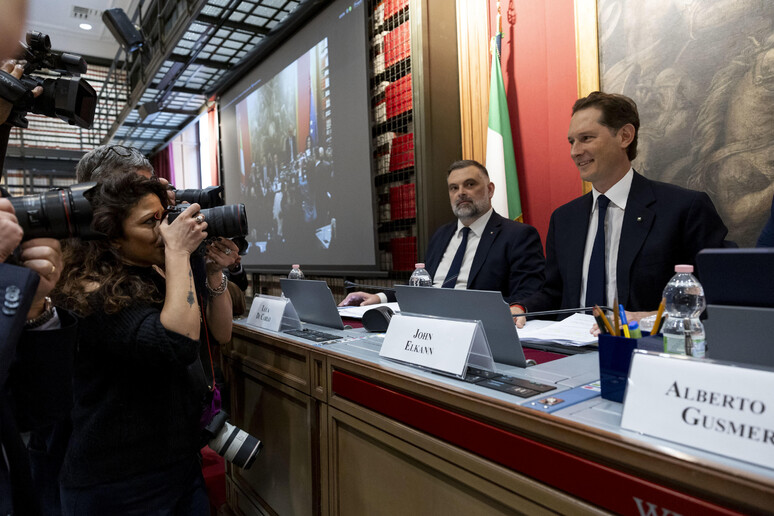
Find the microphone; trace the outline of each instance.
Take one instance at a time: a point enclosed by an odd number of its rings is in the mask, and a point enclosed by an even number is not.
[[[353,289],[358,289],[377,290],[384,291],[386,290],[390,291],[394,291],[394,288],[383,286],[377,286],[373,285],[361,284],[349,281],[344,281],[344,286],[346,290]]]

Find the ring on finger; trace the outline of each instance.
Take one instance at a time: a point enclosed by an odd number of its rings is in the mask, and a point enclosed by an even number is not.
[[[223,252],[225,253],[223,254],[230,255],[232,251],[230,248],[226,248]]]
[[[200,224],[204,222],[205,219],[203,215],[201,214],[200,214],[195,217],[196,222]]]
[[[55,273],[56,269],[56,265],[52,264],[52,268],[48,275],[49,276],[53,275]]]

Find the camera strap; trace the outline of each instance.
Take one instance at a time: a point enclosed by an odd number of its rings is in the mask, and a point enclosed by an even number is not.
[[[201,294],[199,294],[199,305],[201,313],[201,318],[203,322],[204,328],[204,333],[207,346],[209,361],[211,371],[211,375],[210,380],[207,381],[207,386],[210,392],[214,391],[216,387],[214,366],[208,328],[207,323],[205,311]]]
[[[10,74],[0,69],[0,97],[13,104],[15,104],[28,91],[24,86],[21,81]]]

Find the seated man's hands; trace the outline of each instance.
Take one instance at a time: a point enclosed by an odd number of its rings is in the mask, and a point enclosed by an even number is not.
[[[381,300],[378,295],[364,292],[354,292],[347,295],[346,298],[337,306],[368,306],[366,305],[380,304]]]
[[[61,276],[63,265],[62,253],[59,241],[51,238],[36,238],[24,242],[21,247],[21,265],[37,272],[41,278],[31,306],[27,319],[33,319],[42,313],[45,307],[45,298],[53,289]]]
[[[14,209],[10,201],[4,198],[0,198],[0,263],[5,261],[13,252],[20,243],[23,237],[23,231],[16,218]]]
[[[517,305],[512,305],[514,306],[510,306],[510,310],[517,328],[523,328],[526,322],[526,317],[518,316],[525,313],[521,307]]]

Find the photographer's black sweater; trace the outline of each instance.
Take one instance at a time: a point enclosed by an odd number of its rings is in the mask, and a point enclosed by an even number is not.
[[[98,310],[80,321],[74,383],[73,431],[62,470],[61,482],[64,487],[83,487],[124,480],[138,474],[148,473],[193,457],[199,451],[200,439],[199,419],[202,409],[202,385],[195,385],[187,369],[197,358],[199,342],[165,329],[160,322],[161,305],[152,306],[136,304],[110,316]],[[140,272],[157,285],[163,297],[164,284],[150,268]]]

